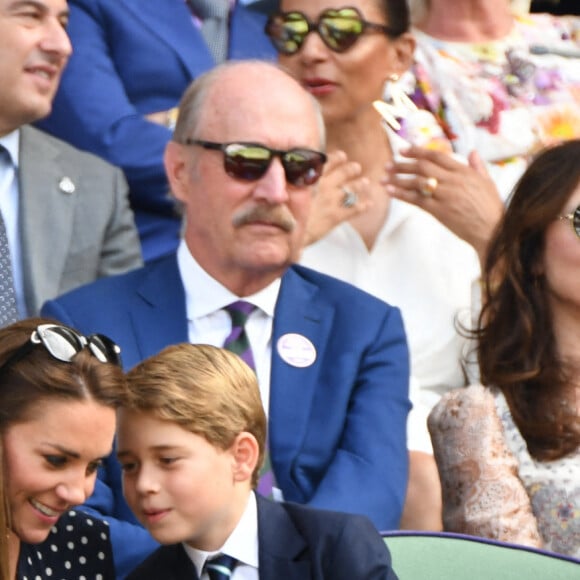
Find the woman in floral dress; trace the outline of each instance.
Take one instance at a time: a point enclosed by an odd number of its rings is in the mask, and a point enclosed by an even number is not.
[[[430,414],[429,427],[442,484],[444,529],[543,548],[580,558],[580,283],[580,140],[571,140],[547,149],[532,162],[519,183],[490,247],[484,274],[484,306],[476,334],[482,383],[447,393]]]

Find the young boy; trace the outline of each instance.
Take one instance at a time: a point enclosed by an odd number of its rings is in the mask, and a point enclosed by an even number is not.
[[[128,576],[128,580],[159,578],[165,580],[200,579],[327,580],[396,580],[385,543],[366,517],[319,510],[291,503],[276,503],[253,492],[264,455],[266,435],[266,419],[261,402],[255,374],[240,358],[228,351],[205,345],[180,344],[169,347],[141,363],[128,373],[129,398],[118,414],[118,457],[123,469],[123,484],[126,500],[136,516],[162,546]]]

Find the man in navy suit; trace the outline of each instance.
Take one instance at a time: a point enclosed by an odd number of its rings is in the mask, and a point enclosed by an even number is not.
[[[159,259],[139,270],[92,284],[47,303],[42,314],[62,320],[85,332],[104,332],[121,345],[125,365],[129,368],[171,344],[186,342],[222,345],[233,327],[226,306],[243,298],[254,307],[245,325],[263,401],[269,420],[269,452],[278,492],[287,500],[322,508],[367,515],[379,530],[398,528],[407,484],[406,418],[410,407],[408,396],[409,361],[406,339],[399,310],[347,284],[295,264],[302,246],[313,193],[324,157],[323,125],[317,103],[295,80],[273,64],[253,61],[221,65],[194,82],[183,97],[174,136],[165,152],[165,165],[172,191],[185,210],[185,235],[176,254]],[[118,548],[117,560],[129,551],[141,547],[138,531],[122,498],[119,466],[110,458],[90,504],[118,520],[111,520],[112,537]]]
[[[163,165],[163,152],[171,136],[172,113],[182,95],[192,80],[217,64],[204,39],[197,0],[69,0],[70,18],[67,28],[74,50],[63,76],[51,115],[39,123],[40,128],[82,149],[98,155],[123,170],[129,184],[131,205],[134,212],[146,261],[175,250],[178,246],[181,219],[169,194],[169,188]],[[264,33],[268,4],[274,4],[273,0],[254,2],[238,0],[230,11],[227,50],[227,59],[275,58],[273,47]],[[212,0],[217,4],[231,0]]]

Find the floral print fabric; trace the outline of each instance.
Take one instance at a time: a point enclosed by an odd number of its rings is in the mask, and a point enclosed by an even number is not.
[[[526,444],[514,423],[502,393],[476,384],[467,388],[451,391],[441,399],[429,416],[429,428],[442,484],[444,512],[443,517],[445,530],[538,547],[580,558],[580,449],[573,455],[555,461],[541,462],[534,460],[528,452]]]
[[[545,14],[529,14],[517,17],[511,34],[501,40],[482,43],[469,43],[441,41],[416,30],[417,48],[413,73],[402,79],[403,87],[419,107],[430,111],[438,120],[444,132],[450,139],[456,152],[464,156],[476,149],[488,164],[501,194],[505,199],[527,165],[530,156],[542,148],[565,139],[580,137],[580,42],[580,19],[557,17]]]

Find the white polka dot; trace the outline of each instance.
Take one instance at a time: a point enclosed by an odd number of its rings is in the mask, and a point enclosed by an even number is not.
[[[37,558],[40,560],[42,560],[43,556],[42,557],[42,553],[37,551]]]
[[[85,564],[86,562],[86,558],[85,556],[81,556],[79,557],[79,561],[81,564]]]
[[[54,544],[51,544],[50,549],[54,552],[58,552],[58,546]]]
[[[103,576],[101,574],[97,574],[96,576],[96,580],[103,580]]]
[[[71,569],[71,562],[69,561],[65,561],[64,565],[66,569]]]
[[[72,531],[74,530],[74,526],[69,524],[69,525],[66,526],[66,530],[68,531]]]
[[[48,576],[52,576],[52,569],[50,568],[46,568],[45,573]]]
[[[88,542],[88,538],[86,536],[82,536],[84,537],[81,537],[81,543],[86,545]]]
[[[72,517],[76,517],[77,513],[75,510],[71,510],[70,512],[69,510],[69,515]]]
[[[102,540],[106,540],[107,538],[107,534],[103,532],[100,535],[100,536]]]
[[[67,546],[70,550],[73,550],[74,548],[75,547],[73,542],[69,542],[68,541]]]
[[[92,526],[94,525],[94,523],[92,519],[88,518],[87,519],[87,525]]]
[[[99,552],[97,556],[100,560],[104,560],[105,558],[105,554],[103,552]]]

